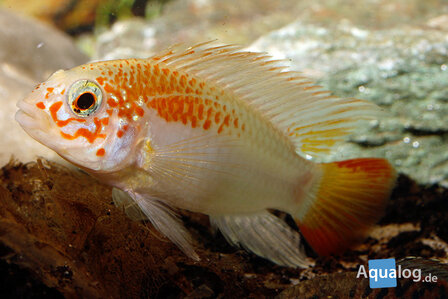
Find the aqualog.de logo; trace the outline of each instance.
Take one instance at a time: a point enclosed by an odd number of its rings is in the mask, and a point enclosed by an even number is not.
[[[357,274],[357,278],[363,277],[365,278],[369,278],[369,282],[370,288],[378,288],[397,287],[397,278],[411,278],[415,282],[437,282],[437,277],[430,274],[422,278],[422,274],[421,269],[412,269],[402,268],[400,264],[397,269],[394,257],[389,259],[376,259],[368,261],[368,273],[366,270],[364,265],[361,265],[359,269]]]

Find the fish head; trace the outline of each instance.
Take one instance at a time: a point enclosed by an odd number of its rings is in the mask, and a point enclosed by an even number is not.
[[[124,167],[131,162],[133,146],[136,141],[135,126],[130,126],[127,120],[119,116],[117,107],[111,107],[108,102],[115,95],[105,92],[104,81],[99,80],[101,70],[84,66],[65,71],[61,70],[56,72],[46,81],[40,84],[24,99],[16,103],[19,109],[15,117],[18,122],[28,134],[39,142],[48,147],[70,162],[88,171],[99,172],[110,172]]]

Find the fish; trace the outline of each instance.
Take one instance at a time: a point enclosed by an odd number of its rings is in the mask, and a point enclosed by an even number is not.
[[[297,72],[288,70],[283,61],[275,60],[266,54],[247,51],[237,45],[219,45],[212,41],[191,46],[177,45],[146,59],[125,59],[95,62],[56,72],[17,104],[16,120],[29,135],[98,180],[113,187],[112,198],[135,220],[148,219],[155,228],[175,244],[188,256],[196,260],[200,259],[194,248],[194,240],[179,218],[177,211],[183,209],[208,215],[213,228],[219,230],[228,242],[282,266],[306,268],[313,264],[305,252],[303,239],[319,255],[339,254],[360,242],[381,216],[395,183],[396,173],[392,165],[384,158],[359,158],[327,163],[320,163],[364,121],[377,118],[382,112],[377,105],[365,100],[333,96]],[[299,231],[274,214],[277,209],[292,216]]]

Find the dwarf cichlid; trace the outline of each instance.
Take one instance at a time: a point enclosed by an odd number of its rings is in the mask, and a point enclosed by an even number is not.
[[[359,120],[375,118],[379,110],[374,104],[363,100],[331,96],[295,72],[286,71],[279,63],[260,53],[246,52],[234,45],[214,46],[208,42],[191,47],[176,46],[159,55],[146,59],[127,59],[91,63],[55,73],[18,104],[17,120],[28,134],[101,181],[114,187],[114,201],[121,203],[132,218],[139,218],[138,211],[142,211],[155,227],[192,258],[198,259],[189,234],[172,209],[181,208],[209,215],[212,225],[218,228],[230,243],[241,246],[280,265],[305,267],[310,264],[301,245],[299,233],[269,211],[280,210],[290,214],[296,222],[304,238],[318,254],[325,255],[341,252],[361,239],[379,218],[394,184],[396,176],[394,169],[385,159],[365,158],[328,163],[315,163],[312,158],[328,154],[333,147],[353,131]]]

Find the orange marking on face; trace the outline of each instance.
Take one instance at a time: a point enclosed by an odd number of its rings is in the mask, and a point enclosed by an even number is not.
[[[60,127],[64,127],[65,126],[72,121],[83,122],[87,121],[85,119],[69,118],[65,120],[59,120],[55,123]]]
[[[60,94],[63,95],[65,94],[65,89],[63,89]]]
[[[57,112],[61,107],[63,103],[61,102],[63,101],[59,101],[52,104],[49,109],[53,120],[56,122],[58,121],[57,114]]]
[[[36,105],[36,107],[43,110],[44,108],[45,110],[45,106],[43,102],[38,102]]]
[[[113,110],[114,109],[107,109],[106,112],[109,116],[112,116]]]
[[[52,93],[54,89],[55,88],[50,87],[48,89],[47,87],[47,92],[50,93]]]
[[[106,126],[107,124],[108,126],[109,118],[110,117],[106,117],[101,119],[102,124]]]
[[[85,128],[80,128],[76,131],[74,135],[72,135],[65,133],[61,131],[61,136],[69,140],[71,140],[75,139],[79,137],[83,137],[87,139],[89,143],[93,143],[97,138],[105,138],[106,136],[107,135],[103,134],[98,133],[100,132],[102,127],[101,125],[101,121],[97,118],[95,116],[94,121],[96,128],[94,132],[92,132]]]
[[[121,130],[120,130],[118,131],[117,132],[117,136],[118,138],[122,138],[122,137],[124,134],[125,133]]]
[[[105,154],[105,149],[103,148],[101,148],[97,150],[96,155],[99,156],[104,156]]]

